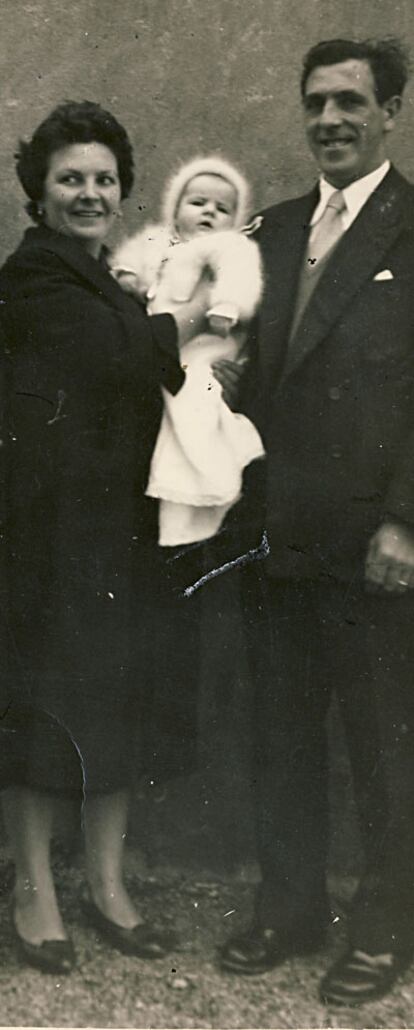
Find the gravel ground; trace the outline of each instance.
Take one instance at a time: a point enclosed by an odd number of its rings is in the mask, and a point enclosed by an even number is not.
[[[0,1023],[5,1026],[143,1028],[289,1028],[300,1027],[405,1028],[414,1026],[414,968],[410,971],[385,1001],[355,1010],[344,1009],[328,1010],[318,1002],[318,980],[343,944],[344,920],[341,904],[335,902],[331,938],[325,950],[309,958],[289,961],[262,977],[241,978],[220,974],[216,961],[216,945],[249,918],[253,893],[252,870],[231,879],[177,873],[173,869],[157,868],[154,875],[145,874],[139,852],[132,848],[129,854],[128,880],[146,918],[172,926],[179,936],[180,946],[164,962],[150,962],[123,956],[102,943],[85,924],[79,901],[83,877],[78,862],[71,866],[59,859],[55,867],[65,921],[76,945],[80,967],[69,977],[61,980],[20,965],[16,959],[8,913],[8,887],[11,869],[4,860],[0,870],[2,889],[0,900],[3,930],[0,943]],[[335,893],[349,894],[350,882],[333,883]]]

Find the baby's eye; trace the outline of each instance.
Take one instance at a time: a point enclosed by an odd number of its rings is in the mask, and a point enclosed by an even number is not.
[[[228,214],[226,215],[230,214],[230,212],[228,208],[224,205],[218,204],[218,211],[221,213]]]
[[[190,203],[194,206],[203,206],[204,200],[203,202],[202,198],[195,198],[190,201]]]

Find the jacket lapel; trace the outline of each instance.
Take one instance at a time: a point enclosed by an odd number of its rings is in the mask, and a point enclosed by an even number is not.
[[[261,235],[261,239],[266,287],[260,316],[261,334],[261,359],[266,378],[270,375],[273,381],[280,370],[284,361],[289,328],[291,322],[295,300],[296,286],[302,262],[309,231],[309,221],[318,198],[318,189],[294,202],[289,202],[282,210],[278,209],[275,218],[265,219]]]
[[[295,344],[285,363],[281,381],[285,380],[302,362],[309,353],[327,336],[342,313],[348,306],[363,283],[371,278],[383,256],[404,228],[404,211],[406,214],[408,193],[406,181],[392,168],[381,184],[368,200],[350,228],[343,236],[325,270],[311,298],[295,337]]]

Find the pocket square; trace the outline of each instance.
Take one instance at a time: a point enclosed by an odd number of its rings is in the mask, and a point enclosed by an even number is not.
[[[392,280],[394,277],[392,271],[389,269],[384,269],[376,274],[374,277],[374,281],[381,281]]]

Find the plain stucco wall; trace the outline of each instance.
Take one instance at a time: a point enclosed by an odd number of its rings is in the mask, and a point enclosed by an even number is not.
[[[52,107],[64,99],[92,99],[106,106],[128,127],[136,152],[136,183],[132,197],[125,207],[124,227],[135,227],[141,218],[155,217],[161,185],[175,164],[197,152],[221,151],[240,163],[252,180],[257,207],[299,193],[310,186],[316,173],[303,138],[298,86],[302,53],[319,39],[337,36],[399,35],[414,50],[414,0],[116,0],[1,0],[1,149],[0,158],[1,214],[0,261],[13,249],[27,223],[23,197],[15,177],[13,155],[17,138],[30,134]],[[252,824],[249,803],[247,686],[234,658],[242,652],[242,636],[237,614],[237,586],[232,583],[217,585],[212,606],[207,601],[201,706],[205,761],[199,792],[190,785],[178,787],[168,806],[158,806],[158,820],[164,825],[168,846],[181,835],[186,842],[189,827],[194,829],[187,850],[196,855],[196,838],[205,862],[210,840],[211,854],[220,854],[237,864],[252,844]],[[414,180],[414,77],[392,143],[392,153],[401,170]],[[341,796],[347,776],[340,773],[342,759],[335,758],[337,808],[348,826],[349,803]],[[142,831],[142,811],[134,819]],[[335,752],[340,738],[334,730]],[[351,850],[346,836],[347,862]]]
[[[13,248],[27,222],[12,160],[17,137],[31,134],[38,122],[62,99],[93,99],[108,107],[128,127],[136,152],[136,186],[125,210],[125,227],[135,226],[140,218],[156,215],[161,184],[174,165],[198,152],[221,150],[240,163],[253,181],[257,206],[300,192],[311,184],[314,172],[303,138],[298,83],[302,53],[319,39],[336,36],[400,35],[414,49],[414,3],[408,0],[154,0],[31,0],[1,0],[1,152],[0,156],[1,218],[0,260]],[[414,156],[410,142],[414,129],[414,81],[407,92],[405,108],[393,140],[393,154],[402,171],[414,178]]]

